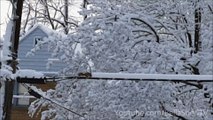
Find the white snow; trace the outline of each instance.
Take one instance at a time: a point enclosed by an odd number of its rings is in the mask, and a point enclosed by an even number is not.
[[[20,38],[20,42],[22,40],[32,32],[36,29],[39,28],[48,35],[49,35],[55,32],[56,31],[52,30],[45,26],[41,24],[35,24],[33,27],[28,30],[26,34],[25,34]]]
[[[29,77],[34,78],[32,77],[36,78],[40,78],[45,76],[44,75],[42,72],[34,71],[36,70],[26,69],[21,69],[23,70],[18,70],[14,76],[19,77],[27,77],[31,78]]]
[[[103,73],[99,72],[101,73],[92,73],[92,77],[105,78],[116,78],[133,79],[147,79],[154,80],[158,79],[175,80],[198,80],[202,81],[203,80],[207,80],[212,81],[213,79],[213,75],[192,75],[170,74],[144,74],[128,73]]]
[[[0,57],[0,61],[4,62],[3,63],[7,60],[11,59],[10,52],[9,47],[11,44],[10,39],[11,41],[11,32],[13,28],[13,25],[12,20],[10,20],[7,25],[6,31],[4,36],[3,37],[3,45],[2,56]]]
[[[23,98],[21,99],[25,98],[23,99],[35,98],[34,96],[26,95],[13,95],[13,98]]]
[[[10,73],[12,72],[6,69],[0,69],[0,78],[1,80],[5,80],[7,78],[11,78],[12,76],[11,77],[12,74]]]
[[[1,64],[0,75],[0,81],[1,83],[0,90],[1,88],[0,93],[0,118],[3,118],[3,112],[2,108],[4,103],[4,96],[5,92],[4,87],[5,89],[4,84],[4,82],[2,82],[8,78],[9,78],[13,77],[11,75],[12,71],[11,73],[11,67],[7,65],[7,60],[11,60],[12,58],[11,59],[11,54],[9,48],[10,44],[11,45],[10,41],[12,36],[11,30],[12,32],[13,27],[13,23],[12,22],[14,21],[10,20],[7,25],[6,31],[4,36],[3,37],[3,49],[1,50],[0,57],[0,61],[2,65]]]
[[[211,83],[202,83],[203,89],[200,88],[198,83],[190,85],[180,83],[166,82],[145,82],[147,80],[169,80],[208,81],[213,82],[212,69],[212,43],[212,34],[208,31],[212,31],[212,23],[207,2],[200,1],[196,3],[201,4],[202,12],[201,34],[202,42],[202,52],[195,53],[191,53],[194,48],[189,46],[189,38],[186,34],[194,35],[194,26],[198,23],[194,23],[194,13],[196,7],[194,2],[181,0],[177,2],[173,2],[169,0],[150,2],[145,1],[140,2],[125,0],[121,1],[115,0],[90,0],[90,8],[86,8],[81,13],[88,16],[77,29],[75,34],[71,34],[65,38],[58,33],[52,34],[45,27],[40,28],[49,35],[44,41],[48,42],[53,50],[53,56],[59,57],[67,66],[63,72],[69,74],[73,74],[87,70],[91,67],[90,72],[92,72],[92,78],[103,79],[103,81],[85,80],[67,80],[58,82],[56,89],[46,93],[32,86],[30,87],[44,98],[35,102],[34,105],[29,113],[34,114],[34,111],[39,110],[38,106],[45,106],[50,103],[50,107],[42,113],[42,118],[51,117],[48,113],[55,114],[54,119],[71,119],[73,115],[59,107],[48,101],[49,99],[60,106],[70,109],[72,108],[80,113],[84,112],[93,114],[96,119],[119,119],[115,116],[107,112],[126,111],[162,111],[159,106],[161,102],[164,103],[166,109],[186,118],[199,119],[206,119],[211,118],[209,106],[213,104],[206,102],[212,100],[212,95],[213,91]],[[38,72],[33,70],[18,70],[14,76],[4,68],[1,72],[4,76],[13,77],[41,77],[55,74]],[[186,114],[180,114],[177,110],[189,111],[198,110],[206,110],[208,115],[187,116]],[[107,80],[112,80],[115,78],[127,80],[136,79],[142,80],[144,82],[121,81],[110,81],[109,85],[103,78],[107,78]],[[154,116],[145,115],[143,119],[159,119],[163,116]],[[35,29],[41,25],[36,25],[28,31],[22,39]],[[156,43],[156,35],[153,31],[156,31],[160,38],[160,43]],[[82,50],[79,56],[76,51],[77,43]],[[7,41],[5,48],[9,47],[10,34],[9,32]],[[139,21],[131,21],[133,17],[139,18]],[[166,119],[171,119],[175,117],[165,116]],[[19,98],[28,96],[13,96]],[[33,53],[38,47],[30,51]],[[209,93],[210,98],[204,96]],[[132,117],[140,117],[141,116],[130,116],[132,120]],[[9,51],[4,54],[10,55]],[[11,59],[5,56],[4,59]],[[89,61],[93,64],[88,65]],[[100,71],[94,73],[91,71]],[[126,73],[117,73],[121,71]],[[200,75],[192,75],[194,74],[202,74]]]

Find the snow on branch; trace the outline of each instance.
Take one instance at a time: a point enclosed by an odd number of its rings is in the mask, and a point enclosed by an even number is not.
[[[40,99],[41,98],[42,98],[50,102],[51,103],[56,105],[72,113],[81,117],[85,117],[84,116],[70,109],[65,106],[64,106],[60,103],[54,100],[53,100],[46,95],[45,92],[42,91],[38,89],[34,86],[30,86],[25,84],[25,85],[28,89],[28,92],[35,97]]]

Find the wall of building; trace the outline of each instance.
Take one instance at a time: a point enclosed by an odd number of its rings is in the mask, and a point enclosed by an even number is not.
[[[48,37],[48,35],[42,30],[38,28],[33,31],[25,37],[20,41],[18,54],[19,64],[20,69],[32,69],[38,71],[50,72],[54,72],[59,71],[65,67],[65,66],[62,62],[58,61],[55,61],[48,69],[47,67],[48,59],[50,59],[52,58],[51,53],[52,52],[48,50],[48,45],[46,44],[41,47],[41,49],[36,51],[34,55],[29,56],[25,56],[33,49],[35,45],[35,37],[42,37],[40,38]]]
[[[42,37],[40,38],[48,37],[48,35],[40,28],[38,27],[29,33],[20,41],[18,54],[19,66],[18,64],[19,69],[30,69],[38,71],[43,72],[50,74],[52,72],[57,72],[63,69],[65,66],[66,65],[61,62],[57,62],[53,63],[51,67],[48,69],[47,70],[47,65],[49,58],[53,58],[51,57],[51,53],[52,52],[48,51],[48,45],[46,44],[41,47],[41,49],[35,52],[34,56],[26,56],[27,53],[30,52],[35,45],[35,37]],[[40,120],[41,117],[39,113],[39,115],[32,118],[29,117],[28,112],[28,107],[26,106],[22,106],[14,105],[12,111],[12,120]],[[48,84],[44,84],[34,85],[36,86],[44,91],[48,90],[49,89],[53,89],[56,84],[57,83],[46,83]],[[16,82],[14,94],[18,94],[18,87],[19,86]],[[16,102],[17,104],[17,99]]]

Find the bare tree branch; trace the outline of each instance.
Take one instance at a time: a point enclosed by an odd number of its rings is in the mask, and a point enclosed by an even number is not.
[[[154,34],[156,38],[156,42],[158,42],[159,44],[160,40],[159,42],[160,39],[157,33],[153,27],[148,23],[141,19],[137,18],[130,18],[133,20],[139,21],[143,23],[149,27],[152,31]]]
[[[171,115],[176,117],[182,120],[187,120],[187,119],[181,116],[176,114],[176,113],[170,111],[165,108],[162,102],[158,102],[160,103],[160,106],[163,111],[168,113],[171,114]]]

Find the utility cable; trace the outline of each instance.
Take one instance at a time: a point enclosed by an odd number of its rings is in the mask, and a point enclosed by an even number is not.
[[[32,87],[26,84],[23,84],[23,86],[27,89],[28,89],[29,94],[35,97],[40,99],[41,98],[42,98],[60,107],[72,113],[81,117],[85,118],[84,115],[82,115],[72,110],[71,110],[68,108],[62,105],[55,101],[51,100],[51,99],[44,96],[40,94],[31,88]]]

